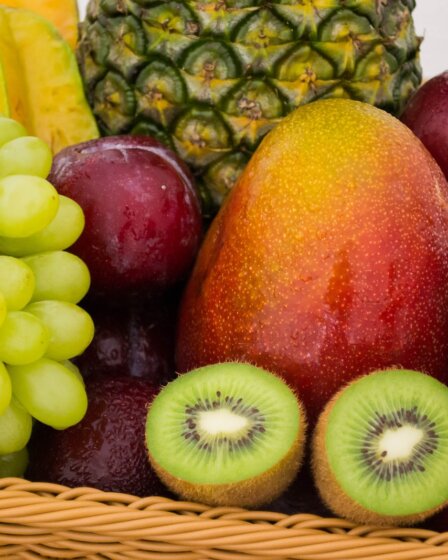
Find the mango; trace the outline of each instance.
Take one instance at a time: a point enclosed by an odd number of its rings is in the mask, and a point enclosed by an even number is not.
[[[207,234],[181,304],[176,355],[178,371],[184,372],[203,365],[225,361],[247,361],[277,373],[298,391],[312,419],[340,387],[361,374],[392,365],[426,372],[446,381],[448,370],[448,184],[439,167],[413,133],[393,117],[369,105],[343,99],[318,101],[295,111],[265,138]]]
[[[47,142],[55,154],[67,146],[98,137],[98,129],[84,95],[83,86],[74,54],[68,45],[50,22],[30,11],[0,6],[0,64],[2,68],[0,72],[0,113],[10,116],[23,124],[30,135],[35,135]],[[2,98],[2,89],[6,94],[6,100]]]
[[[78,37],[78,25],[79,19],[78,8],[76,0],[1,0],[1,4],[14,8],[20,8],[33,11],[52,22],[69,45],[74,50],[76,46]]]

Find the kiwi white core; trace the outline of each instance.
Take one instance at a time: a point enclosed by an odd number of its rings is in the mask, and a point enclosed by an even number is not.
[[[232,434],[240,431],[247,427],[250,421],[245,417],[239,415],[226,408],[201,412],[199,418],[199,428],[210,435],[227,434]]]
[[[416,447],[424,437],[424,433],[422,430],[410,425],[406,425],[397,429],[390,429],[386,431],[379,442],[379,453],[383,458],[383,462],[387,463],[399,459],[405,459],[411,456]]]

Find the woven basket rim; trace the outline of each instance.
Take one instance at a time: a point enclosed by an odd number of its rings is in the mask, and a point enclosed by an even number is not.
[[[420,528],[392,528],[373,526],[360,526],[345,520],[302,513],[291,515],[263,510],[253,511],[240,508],[213,507],[156,496],[140,498],[131,495],[100,491],[92,488],[70,488],[61,485],[29,481],[16,478],[0,479],[0,556],[12,559],[72,558],[94,560],[104,559],[185,560],[280,560],[284,559],[317,560],[448,560],[448,534]]]

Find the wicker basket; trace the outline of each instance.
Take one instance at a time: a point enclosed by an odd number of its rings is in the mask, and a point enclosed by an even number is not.
[[[103,492],[87,488],[74,489],[47,483],[33,483],[20,479],[0,479],[0,556],[10,559],[32,560],[45,558],[98,560],[102,559],[187,560],[402,560],[448,560],[448,533],[439,533],[423,529],[388,529],[373,527],[360,527],[341,519],[329,519],[307,514],[288,515],[265,511],[251,511],[235,508],[214,508],[157,497],[137,498],[129,495]]]

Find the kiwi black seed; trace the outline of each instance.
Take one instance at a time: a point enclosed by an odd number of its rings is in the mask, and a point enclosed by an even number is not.
[[[164,483],[182,498],[211,505],[254,507],[269,503],[281,494],[295,478],[301,464],[305,435],[305,420],[304,409],[291,389],[276,376],[252,365],[239,363],[224,363],[203,367],[181,376],[166,386],[154,400],[148,412],[146,434],[147,446],[151,463]]]
[[[448,503],[448,387],[428,375],[404,369],[392,369],[375,372],[355,381],[340,392],[330,401],[319,419],[313,438],[313,472],[319,492],[329,508],[336,514],[359,523],[385,525],[408,525],[422,521]]]

